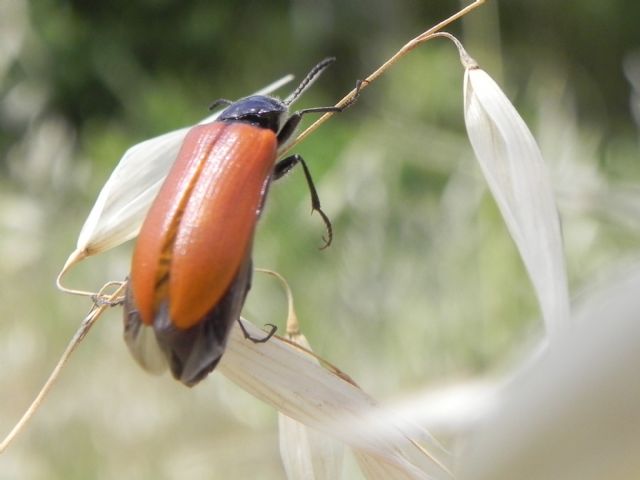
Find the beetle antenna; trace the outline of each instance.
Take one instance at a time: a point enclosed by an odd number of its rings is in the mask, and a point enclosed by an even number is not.
[[[282,102],[287,106],[289,106],[295,102],[315,81],[336,59],[335,57],[327,57],[314,66],[302,81],[298,87]]]
[[[227,99],[221,98],[219,98],[211,103],[208,108],[211,112],[215,109],[220,106],[229,106],[235,102],[232,101]]]

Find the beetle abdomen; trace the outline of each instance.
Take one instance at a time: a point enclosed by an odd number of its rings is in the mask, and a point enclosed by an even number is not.
[[[152,372],[161,372],[156,360],[157,354],[152,351],[153,345],[140,341],[142,335],[148,335],[147,329],[153,328],[155,339],[155,348],[163,354],[175,378],[188,386],[193,386],[206,377],[216,366],[224,353],[229,333],[235,320],[239,318],[246,296],[251,285],[252,263],[248,255],[236,276],[219,302],[195,325],[187,329],[180,329],[173,325],[170,319],[166,305],[161,308],[152,327],[143,324],[139,315],[131,301],[130,286],[128,287],[124,306],[125,318],[125,340],[133,356],[142,367]]]

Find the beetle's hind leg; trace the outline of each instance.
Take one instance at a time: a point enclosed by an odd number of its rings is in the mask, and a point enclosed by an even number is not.
[[[238,318],[237,321],[243,334],[245,338],[255,343],[264,343],[268,341],[275,334],[277,330],[277,326],[270,323],[264,325],[271,327],[270,331],[262,338],[258,338],[254,337],[247,331],[240,318]]]

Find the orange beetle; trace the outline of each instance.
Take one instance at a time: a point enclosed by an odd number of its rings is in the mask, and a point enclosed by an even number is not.
[[[124,307],[125,339],[134,357],[144,366],[149,367],[148,355],[149,343],[141,340],[147,327],[153,328],[155,343],[175,378],[188,386],[195,385],[213,370],[222,356],[232,324],[238,319],[247,293],[251,286],[252,268],[251,254],[254,231],[271,181],[281,177],[297,164],[301,162],[310,190],[313,210],[320,212],[328,231],[327,246],[331,241],[331,225],[322,210],[306,164],[298,154],[276,162],[279,152],[294,133],[304,114],[311,113],[339,112],[348,106],[304,109],[288,115],[288,108],[335,59],[328,58],[316,65],[292,94],[283,101],[267,96],[250,96],[234,102],[222,99],[213,103],[229,105],[214,122],[194,127],[188,132],[177,158],[144,221],[134,251]],[[276,331],[274,327],[264,339],[254,339],[244,332],[246,337],[256,342],[266,341]]]

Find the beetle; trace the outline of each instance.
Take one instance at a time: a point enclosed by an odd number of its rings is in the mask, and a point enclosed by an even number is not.
[[[324,248],[332,242],[331,224],[323,211],[307,165],[300,155],[295,154],[278,161],[279,155],[292,137],[304,115],[311,113],[341,112],[355,101],[360,85],[359,81],[353,100],[342,107],[323,107],[303,109],[289,114],[289,108],[335,59],[327,58],[316,65],[293,92],[283,101],[270,96],[253,95],[234,102],[224,99],[217,100],[210,108],[227,105],[216,121],[193,127],[186,136],[177,157],[143,223],[134,250],[124,303],[125,340],[135,359],[149,371],[161,371],[168,365],[175,379],[188,386],[193,386],[206,377],[216,366],[222,357],[232,325],[237,320],[246,338],[256,342],[265,342],[275,331],[275,327],[263,338],[252,338],[239,321],[240,313],[251,285],[252,271],[252,246],[255,228],[266,199],[270,183],[280,178],[298,164],[302,166],[311,196],[312,210],[320,213],[327,230]]]

